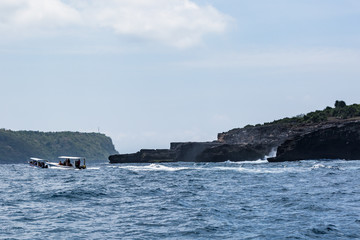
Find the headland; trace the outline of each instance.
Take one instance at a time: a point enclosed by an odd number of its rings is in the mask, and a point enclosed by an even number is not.
[[[111,138],[104,134],[98,133],[63,132],[50,132],[28,131],[15,131],[4,129],[0,129],[0,163],[24,163],[28,161],[30,157],[37,157],[49,160],[55,159],[59,156],[63,155],[82,156],[87,158],[87,160],[106,160],[109,155],[117,153],[112,142]]]
[[[109,156],[110,163],[144,163],[167,162],[221,162],[229,160],[237,162],[240,161],[254,161],[260,159],[268,159],[269,162],[290,161],[313,159],[360,159],[360,151],[357,146],[360,146],[360,104],[355,104],[347,106],[344,101],[336,101],[334,107],[327,107],[323,110],[303,114],[290,118],[285,118],[268,123],[254,125],[248,125],[242,128],[237,128],[223,133],[219,133],[216,140],[207,142],[181,142],[171,143],[169,149],[143,149],[136,153],[130,154],[117,154]],[[271,152],[276,152],[276,156],[268,158]]]

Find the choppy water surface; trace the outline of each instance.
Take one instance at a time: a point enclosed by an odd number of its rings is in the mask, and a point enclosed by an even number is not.
[[[39,169],[24,164],[10,165],[0,165],[0,239],[353,239],[360,238],[360,161],[306,161],[290,163],[268,163],[264,160],[253,163],[200,163],[138,164],[112,165],[105,163],[94,163],[86,170]]]

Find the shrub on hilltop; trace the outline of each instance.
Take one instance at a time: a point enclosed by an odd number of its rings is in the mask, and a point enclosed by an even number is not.
[[[290,118],[288,117],[268,123],[263,124],[265,125],[274,124],[295,124],[316,123],[323,122],[331,120],[342,119],[347,119],[356,117],[360,117],[360,104],[353,104],[348,106],[344,101],[339,101],[337,100],[334,105],[335,108],[327,107],[323,110],[319,110],[305,114],[300,115]]]

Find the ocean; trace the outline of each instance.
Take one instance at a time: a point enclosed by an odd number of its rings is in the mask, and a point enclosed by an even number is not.
[[[0,164],[0,239],[146,239],[313,239],[360,239],[360,161],[343,161],[339,160],[325,161],[307,161],[275,163],[260,160],[253,162],[130,164],[112,165],[105,162],[89,163],[87,170],[40,169],[24,164]]]

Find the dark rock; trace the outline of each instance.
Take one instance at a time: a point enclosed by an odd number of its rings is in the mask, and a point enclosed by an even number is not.
[[[251,161],[261,159],[265,157],[264,153],[260,147],[256,148],[256,147],[248,144],[244,145],[235,145],[224,144],[205,149],[202,153],[197,156],[197,162],[223,162],[228,160],[233,161]]]
[[[234,145],[224,144],[217,142],[186,142],[182,143],[171,143],[171,146],[169,150],[165,149],[157,150],[140,150],[139,152],[131,154],[120,154],[109,156],[110,163],[148,163],[171,162],[220,162],[229,160],[234,161],[248,161],[261,159],[265,156],[263,147],[259,145],[240,144]]]
[[[234,129],[227,132],[219,133],[218,136],[218,142],[226,144],[247,144],[263,146],[262,147],[265,154],[269,153],[272,149],[276,148],[287,140],[299,135],[309,133],[319,129],[326,128],[337,125],[337,122],[322,122],[324,123],[300,124],[277,124],[263,125],[251,127]]]
[[[223,144],[216,142],[187,142],[183,143],[172,143],[170,148],[176,152],[176,156],[175,160],[177,161],[188,162],[198,162],[199,160],[199,156],[207,149],[218,146]]]
[[[121,154],[113,155],[109,157],[110,163],[143,163],[166,162],[180,162],[178,161],[187,162],[196,162],[199,156],[204,150],[213,146],[219,145],[219,143],[213,142],[180,142],[176,143],[171,143],[170,149],[142,150],[136,153],[132,154]]]
[[[165,149],[143,149],[139,151],[139,152],[131,154],[118,154],[109,156],[110,163],[146,163],[165,162],[173,162],[175,159],[175,152],[171,150]]]
[[[337,124],[328,125],[328,127],[319,128],[319,129],[312,132],[296,136],[286,141],[278,147],[276,157],[268,159],[269,162],[274,162],[291,161],[311,159],[335,159],[356,160],[360,160],[360,121],[345,121]]]
[[[258,145],[256,144],[269,145],[271,149],[272,147],[276,147],[291,135],[296,134],[297,131],[293,131],[293,125],[287,124],[279,124],[275,125],[264,125],[252,127],[241,128],[233,129],[227,132],[219,133],[218,136],[218,141],[222,143],[229,144],[247,144]]]

